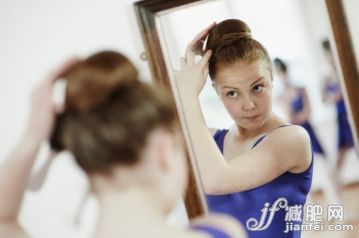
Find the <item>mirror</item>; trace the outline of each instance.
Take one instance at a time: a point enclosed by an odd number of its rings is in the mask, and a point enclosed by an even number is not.
[[[336,114],[334,105],[323,103],[321,94],[322,80],[328,67],[321,45],[323,39],[328,38],[334,54],[346,106],[354,140],[357,142],[359,127],[359,104],[355,104],[359,99],[356,92],[359,88],[358,82],[358,69],[350,36],[350,32],[359,32],[347,28],[344,11],[340,0],[315,1],[281,0],[223,0],[201,1],[148,1],[136,2],[135,7],[153,78],[158,83],[165,86],[172,91],[180,116],[181,114],[181,103],[177,94],[174,82],[175,71],[179,69],[179,59],[184,53],[187,43],[202,29],[214,21],[218,22],[230,18],[238,18],[245,21],[252,30],[253,36],[267,48],[272,59],[276,57],[283,59],[289,67],[289,76],[295,87],[304,87],[307,91],[311,111],[310,120],[319,140],[326,152],[330,166],[334,166],[337,157],[336,134]],[[227,128],[233,123],[217,96],[211,85],[210,80],[208,80],[200,96],[201,107],[208,127],[213,128]],[[186,140],[191,162],[191,186],[185,199],[189,218],[207,211],[200,179],[196,166],[195,155],[188,136],[186,122],[180,117]],[[274,73],[274,110],[283,117],[291,119],[285,108],[290,102],[282,100],[285,85],[277,73]],[[347,183],[358,183],[359,179],[357,157],[353,146],[346,156],[349,157],[343,179]],[[352,0],[350,9],[358,9],[358,3]],[[317,186],[321,189],[322,181],[318,180],[313,187]],[[317,178],[326,177],[319,174],[324,172],[322,167],[322,172],[318,172]],[[335,202],[335,194],[330,200]]]

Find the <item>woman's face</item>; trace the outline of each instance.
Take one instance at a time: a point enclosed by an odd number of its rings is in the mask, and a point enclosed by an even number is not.
[[[230,115],[237,125],[246,129],[256,129],[262,126],[267,119],[272,109],[272,103],[271,99],[272,89],[272,78],[270,68],[263,60],[256,60],[249,63],[245,61],[238,61],[229,65],[221,65],[217,66],[217,72],[215,76],[215,81],[214,85],[223,103]]]

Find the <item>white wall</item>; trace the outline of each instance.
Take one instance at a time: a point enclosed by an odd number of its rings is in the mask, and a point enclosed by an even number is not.
[[[105,1],[95,0],[64,0],[60,1],[50,0],[34,0],[30,1],[10,0],[1,0],[0,5],[0,109],[1,113],[0,134],[0,164],[19,138],[24,128],[28,113],[30,92],[34,85],[45,77],[47,73],[57,66],[67,58],[73,56],[83,57],[93,53],[98,50],[109,49],[121,51],[131,59],[139,69],[143,78],[148,80],[150,75],[147,63],[140,60],[139,55],[143,50],[143,46],[132,5],[133,0],[109,0]],[[96,215],[95,202],[91,200],[84,214],[81,226],[74,226],[75,211],[81,202],[81,197],[86,190],[86,179],[68,155],[63,155],[55,160],[43,189],[38,193],[27,192],[21,214],[21,221],[30,234],[36,237],[89,237]]]
[[[83,0],[73,1],[68,0],[62,1],[55,1],[35,0],[31,1],[9,0],[1,0],[0,7],[0,92],[1,97],[0,106],[2,113],[0,128],[1,134],[0,151],[5,152],[21,132],[27,113],[27,102],[30,89],[50,71],[65,59],[73,55],[86,56],[98,50],[107,49],[119,50],[128,56],[137,66],[145,78],[149,78],[149,70],[146,62],[140,61],[139,56],[143,50],[142,41],[140,37],[132,7],[132,0],[112,0],[104,2],[97,0],[87,1]]]

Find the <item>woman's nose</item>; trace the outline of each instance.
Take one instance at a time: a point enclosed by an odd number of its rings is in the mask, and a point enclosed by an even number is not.
[[[243,105],[242,107],[244,111],[250,111],[254,109],[255,109],[255,104],[252,98],[251,97],[247,97],[245,98],[244,99]]]

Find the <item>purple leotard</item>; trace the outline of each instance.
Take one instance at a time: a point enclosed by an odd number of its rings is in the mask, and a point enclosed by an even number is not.
[[[313,152],[325,155],[325,153],[312,127],[310,122],[308,121],[306,121],[298,125],[302,126],[307,131],[309,135],[311,140],[312,148]],[[300,113],[304,108],[304,91],[300,89],[299,89],[297,95],[291,103],[291,106],[295,114],[296,113]]]
[[[236,193],[221,195],[206,195],[209,209],[212,212],[223,213],[228,214],[238,219],[245,227],[249,238],[262,238],[266,237],[287,238],[300,237],[300,231],[289,231],[285,234],[286,228],[286,216],[291,207],[301,208],[301,212],[295,221],[291,220],[292,224],[301,224],[303,217],[303,206],[306,202],[306,198],[311,186],[313,166],[313,159],[308,169],[301,173],[296,173],[286,172],[269,182],[256,188]],[[265,217],[261,225],[260,221],[263,211],[266,205],[270,208],[277,203],[277,207],[284,206],[274,213],[273,219],[271,221],[269,214]],[[215,133],[214,138],[220,150],[223,154],[223,145],[225,136],[228,130],[219,130]],[[259,144],[265,137],[264,135],[254,144],[252,148]]]
[[[348,120],[346,107],[343,98],[341,97],[340,99],[336,101],[337,124],[338,138],[337,145],[339,149],[341,148],[350,147],[354,145],[353,137],[352,134],[350,126]],[[328,94],[334,93],[332,94],[340,93],[341,95],[341,91],[339,83],[334,82],[327,84],[326,90]]]

